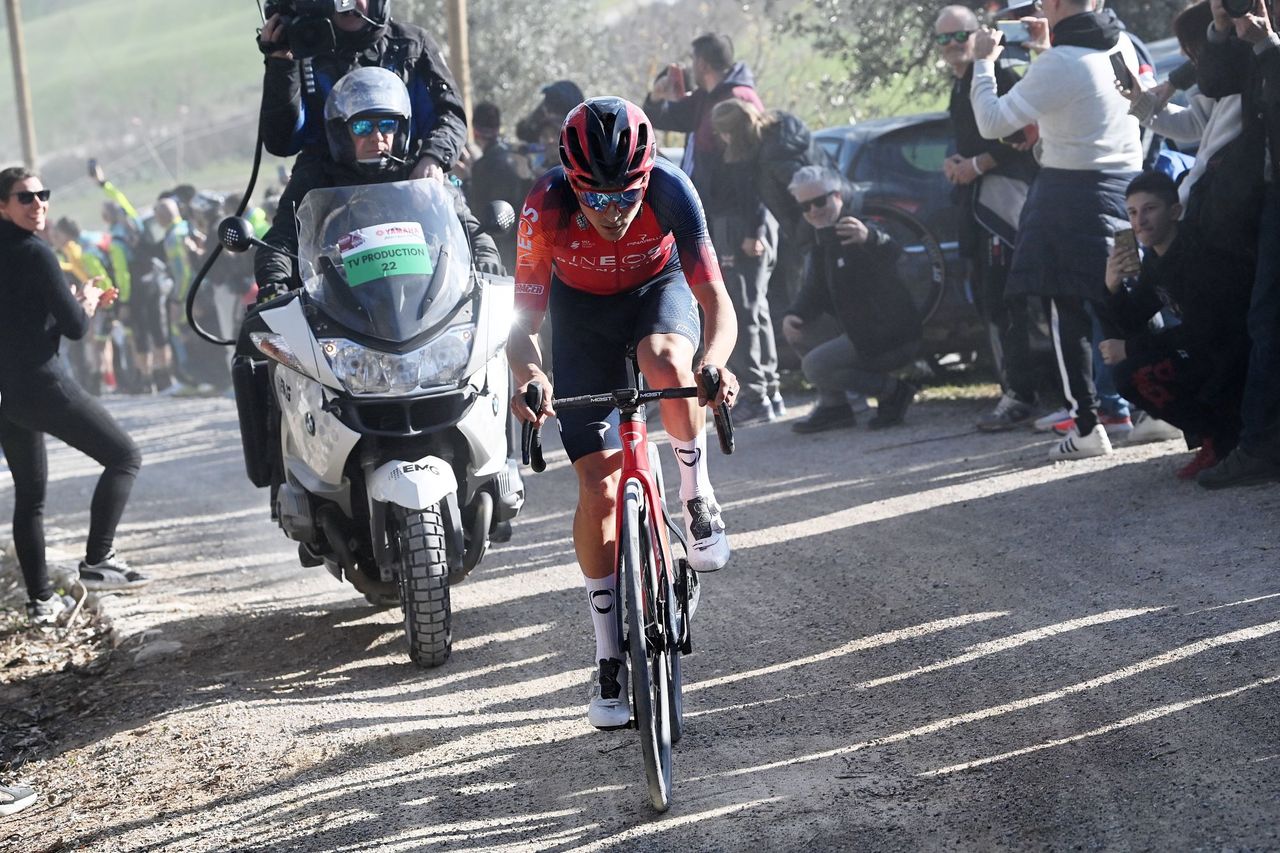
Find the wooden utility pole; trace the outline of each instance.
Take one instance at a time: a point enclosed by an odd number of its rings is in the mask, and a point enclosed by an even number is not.
[[[28,168],[34,170],[37,165],[36,140],[30,94],[26,70],[24,41],[21,26],[20,0],[6,0],[6,9],[15,87],[15,103],[17,108],[24,162]]]
[[[449,66],[458,85],[466,114],[469,128],[472,109],[472,94],[469,52],[469,37],[467,19],[467,0],[446,0],[447,17],[448,21],[450,53]]]

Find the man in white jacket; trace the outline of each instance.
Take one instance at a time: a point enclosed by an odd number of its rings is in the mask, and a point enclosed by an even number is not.
[[[1107,332],[1104,275],[1114,232],[1128,226],[1123,197],[1128,182],[1141,170],[1143,153],[1138,122],[1128,114],[1129,103],[1116,91],[1112,55],[1135,77],[1140,66],[1133,45],[1113,19],[1092,11],[1092,0],[1042,0],[1044,18],[1025,18],[1033,40],[1028,45],[1037,55],[1023,79],[1003,96],[997,96],[994,63],[1002,50],[997,33],[986,29],[977,34],[971,100],[979,131],[991,140],[1006,137],[1031,124],[1039,125],[1038,158],[1042,167],[1032,186],[1021,221],[1009,275],[1008,292],[1041,296],[1047,301],[1065,396],[1070,404],[1075,425],[1050,452],[1050,459],[1075,459],[1111,453],[1111,444],[1104,429],[1098,428],[1097,391],[1093,380],[1092,317],[1097,315]]]

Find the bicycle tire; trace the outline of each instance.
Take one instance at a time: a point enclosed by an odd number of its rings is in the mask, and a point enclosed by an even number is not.
[[[945,253],[940,243],[926,225],[916,217],[897,207],[882,202],[870,201],[863,206],[862,219],[876,226],[893,238],[903,249],[898,263],[899,273],[903,282],[917,304],[922,324],[928,322],[938,310],[946,293],[948,271]]]
[[[681,647],[684,620],[687,616],[670,580],[672,567],[668,566],[667,581],[663,583],[664,595],[661,612],[667,615],[667,636],[669,640],[667,647],[668,697],[668,708],[672,744],[678,744],[683,734],[682,672]],[[665,527],[674,548],[674,541],[680,541],[683,548],[683,536],[670,514],[665,488],[664,476],[659,453],[656,445],[650,443],[648,456],[650,466],[661,502],[659,509],[661,513],[660,531]]]
[[[652,542],[644,526],[646,500],[643,488],[637,480],[627,481],[623,494],[622,527],[620,534],[620,586],[623,591],[627,633],[626,642],[630,667],[631,695],[634,718],[639,732],[651,803],[658,812],[665,812],[670,808],[672,781],[672,742],[670,720],[668,665],[665,650],[650,642],[648,630],[652,626],[665,633],[665,626],[651,614],[656,598],[646,592],[651,589],[654,563],[650,549],[645,544]]]

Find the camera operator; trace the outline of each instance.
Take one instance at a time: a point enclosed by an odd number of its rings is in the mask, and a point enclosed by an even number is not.
[[[1208,98],[1240,93],[1242,101],[1242,139],[1255,141],[1248,159],[1237,167],[1242,171],[1230,179],[1241,187],[1263,187],[1257,201],[1247,200],[1232,212],[1233,225],[1256,237],[1257,255],[1248,320],[1251,349],[1241,412],[1242,428],[1238,447],[1217,466],[1200,474],[1196,481],[1205,488],[1221,488],[1280,479],[1280,41],[1263,0],[1255,0],[1251,8],[1237,0],[1212,0],[1213,21],[1197,67],[1200,89]],[[1226,180],[1226,175],[1215,174],[1213,180]]]
[[[1091,10],[1092,0],[1042,0],[1045,18],[1024,18],[1029,34],[1028,48],[1040,53],[1023,78],[1005,95],[996,95],[995,61],[1003,50],[998,33],[984,29],[976,35],[971,99],[978,130],[989,139],[1003,138],[1035,122],[1040,127],[1040,171],[1032,184],[1021,216],[1009,274],[1007,293],[1040,296],[1047,299],[1065,399],[1071,404],[1074,423],[1048,456],[1055,461],[1110,454],[1112,444],[1099,424],[1099,400],[1093,376],[1093,317],[1106,323],[1104,272],[1114,230],[1125,221],[1124,190],[1143,164],[1138,121],[1128,114],[1128,103],[1116,90],[1114,60],[1136,77],[1140,66],[1133,44],[1112,20]]]
[[[405,83],[416,109],[408,147],[400,156],[412,168],[408,176],[442,179],[457,157],[466,139],[466,116],[456,84],[435,40],[421,27],[391,20],[389,0],[347,0],[354,9],[331,15],[335,46],[309,57],[296,56],[289,46],[289,29],[314,25],[315,21],[283,14],[315,0],[278,0],[267,8],[275,11],[263,25],[258,44],[267,57],[260,120],[263,145],[273,155],[284,157],[300,154],[300,164],[328,156],[323,115],[330,88],[348,72],[360,66],[389,68]]]
[[[803,355],[802,368],[806,379],[818,388],[820,398],[809,416],[791,425],[796,433],[811,433],[854,426],[856,418],[845,394],[850,391],[877,397],[878,409],[869,426],[878,429],[900,424],[918,389],[912,383],[889,374],[910,364],[918,353],[922,332],[921,318],[912,298],[897,275],[896,264],[901,248],[886,234],[851,215],[853,198],[836,172],[820,166],[805,166],[796,172],[789,187],[807,222],[816,232],[806,263],[807,273],[796,300],[783,318],[784,336]],[[821,331],[823,315],[831,315],[841,333],[826,341]]]
[[[295,209],[311,189],[390,182],[407,179],[409,168],[402,154],[409,145],[412,108],[408,91],[398,76],[385,69],[364,67],[354,70],[332,87],[324,111],[328,152],[325,158],[296,166],[279,204],[275,219],[262,241],[282,251],[260,248],[255,256],[254,271],[259,286],[258,303],[264,302],[300,285],[290,254],[296,254],[298,243]],[[446,183],[455,197],[460,219],[469,234],[475,253],[474,264],[481,271],[502,273],[501,261],[492,238],[480,231],[478,222],[467,207],[460,191]]]
[[[1136,279],[1128,277],[1140,260],[1119,242],[1108,260],[1105,281],[1111,310],[1123,337],[1100,342],[1103,360],[1112,367],[1119,392],[1154,417],[1168,422],[1201,441],[1199,454],[1176,474],[1187,480],[1228,454],[1236,446],[1240,429],[1239,409],[1249,344],[1245,333],[1251,266],[1247,260],[1206,243],[1194,223],[1179,220],[1183,212],[1174,180],[1162,172],[1146,171],[1129,184],[1126,194],[1127,213],[1138,242],[1146,248]],[[1149,320],[1167,306],[1181,321],[1176,325],[1151,330]]]

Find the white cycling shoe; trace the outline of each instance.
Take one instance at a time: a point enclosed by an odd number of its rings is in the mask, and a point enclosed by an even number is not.
[[[629,724],[631,716],[627,690],[628,672],[625,661],[611,658],[599,660],[597,677],[593,680],[588,715],[588,722],[598,729],[609,730],[624,728]]]
[[[709,572],[723,568],[728,562],[731,551],[720,507],[713,499],[698,497],[685,502],[683,509],[689,565],[694,571]]]

